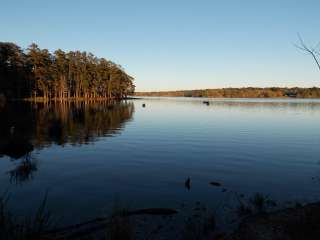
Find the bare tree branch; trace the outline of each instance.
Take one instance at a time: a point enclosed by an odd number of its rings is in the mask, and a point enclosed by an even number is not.
[[[320,70],[320,59],[319,61],[318,56],[320,56],[320,53],[318,49],[317,51],[318,45],[319,47],[320,42],[314,47],[308,47],[303,40],[299,34],[298,35],[298,36],[300,43],[299,45],[295,44],[296,47],[301,50],[311,55],[314,60],[315,61],[317,65],[319,70]]]

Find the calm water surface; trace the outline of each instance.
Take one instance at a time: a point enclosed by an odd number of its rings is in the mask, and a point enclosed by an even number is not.
[[[209,106],[202,103],[203,99],[179,98],[148,98],[126,101],[111,107],[106,104],[83,104],[53,105],[49,106],[25,104],[10,104],[0,108],[0,192],[8,191],[10,195],[10,206],[22,214],[31,211],[38,206],[47,190],[49,194],[49,207],[57,216],[63,216],[62,223],[75,223],[108,213],[115,200],[119,199],[131,208],[148,207],[164,207],[181,208],[182,203],[190,207],[198,201],[217,211],[231,209],[236,202],[234,196],[235,192],[249,196],[256,192],[266,194],[281,205],[285,205],[289,201],[311,202],[320,200],[320,100],[212,99]],[[185,189],[184,182],[189,176],[191,180],[191,190]],[[216,187],[209,185],[210,181],[220,182],[223,187]],[[222,193],[222,188],[228,190]]]

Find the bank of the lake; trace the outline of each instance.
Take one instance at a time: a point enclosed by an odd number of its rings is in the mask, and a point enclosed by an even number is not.
[[[320,98],[320,88],[315,87],[311,88],[301,88],[297,87],[291,88],[287,88],[273,87],[263,88],[248,87],[244,88],[232,88],[210,89],[189,90],[167,91],[141,92],[135,92],[135,96],[151,96],[174,97],[196,97],[219,98]]]

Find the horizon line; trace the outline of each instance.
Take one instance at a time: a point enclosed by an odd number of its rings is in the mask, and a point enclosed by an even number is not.
[[[188,91],[207,90],[213,90],[230,89],[246,89],[250,88],[263,89],[279,88],[283,89],[287,88],[288,89],[296,88],[305,89],[316,88],[320,88],[320,86],[272,86],[264,87],[250,86],[247,86],[243,87],[226,87],[208,88],[202,88],[184,89],[166,90],[138,90],[134,92],[171,92],[184,91]]]

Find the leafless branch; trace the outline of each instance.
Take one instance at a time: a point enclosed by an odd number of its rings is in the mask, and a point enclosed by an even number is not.
[[[319,70],[320,70],[320,62],[318,58],[320,55],[320,53],[318,49],[317,51],[318,45],[319,47],[320,42],[314,47],[308,47],[303,40],[299,34],[298,33],[299,43],[300,41],[299,45],[295,44],[296,47],[301,50],[307,53],[308,54],[310,54],[316,63]]]

